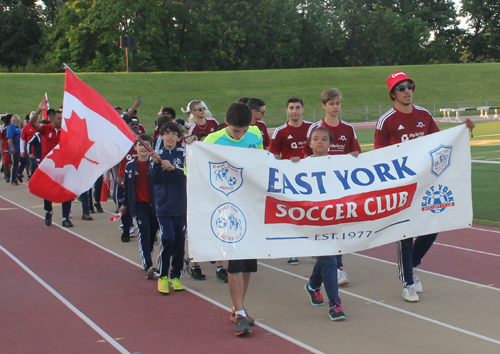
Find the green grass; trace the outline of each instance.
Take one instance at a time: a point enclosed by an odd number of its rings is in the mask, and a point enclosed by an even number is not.
[[[228,105],[242,96],[261,97],[266,103],[266,121],[270,127],[278,126],[286,120],[285,105],[287,98],[293,95],[300,95],[305,103],[305,119],[316,120],[323,118],[319,95],[325,88],[338,87],[343,94],[343,119],[350,121],[375,120],[391,106],[385,79],[396,69],[402,69],[416,82],[415,103],[422,105],[438,116],[440,106],[453,107],[458,106],[457,101],[468,101],[468,106],[484,104],[484,100],[491,100],[491,104],[500,104],[496,79],[500,74],[500,63],[464,64],[379,67],[328,68],[281,70],[206,72],[117,73],[76,73],[80,78],[107,99],[110,104],[120,106],[125,109],[131,106],[139,95],[144,99],[139,111],[139,118],[150,132],[160,106],[170,106],[177,110],[179,118],[183,116],[180,109],[193,99],[200,99],[205,101],[216,118],[222,120]],[[0,75],[1,84],[2,111],[25,115],[36,108],[47,90],[52,107],[59,107],[62,103],[64,80],[64,74],[4,74]],[[436,107],[435,102],[443,103]]]

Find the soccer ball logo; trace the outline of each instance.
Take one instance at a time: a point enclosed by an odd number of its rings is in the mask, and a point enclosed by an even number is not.
[[[232,176],[228,178],[227,181],[227,182],[229,186],[233,186],[237,183],[237,179],[234,177]]]
[[[217,227],[221,229],[226,227],[227,226],[227,222],[226,218],[222,217],[221,217],[217,218],[217,219],[215,223]]]
[[[428,199],[428,205],[437,206],[435,205],[440,205],[445,203],[449,200],[448,199],[446,195],[443,191],[439,190],[438,191],[434,191]],[[445,210],[444,206],[443,208],[437,209],[432,210],[433,213],[439,213]]]
[[[451,190],[447,186],[439,185],[438,187],[434,186],[427,190],[423,198],[422,207],[422,211],[430,211],[433,213],[439,213],[443,212],[446,208],[451,207],[455,205],[453,196]]]

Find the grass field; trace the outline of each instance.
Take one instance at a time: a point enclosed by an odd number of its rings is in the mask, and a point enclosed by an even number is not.
[[[343,93],[343,119],[350,121],[376,120],[384,112],[392,106],[385,81],[389,74],[398,69],[404,70],[416,83],[414,102],[424,106],[432,112],[436,102],[444,103],[448,107],[456,107],[457,101],[467,101],[470,106],[484,104],[484,100],[489,100],[500,106],[500,96],[497,89],[497,78],[500,74],[500,63],[483,64],[463,64],[387,67],[330,68],[307,69],[218,72],[187,72],[90,74],[77,73],[82,80],[92,87],[113,105],[119,105],[125,109],[133,104],[137,96],[142,96],[143,104],[139,109],[139,117],[149,133],[153,130],[155,117],[161,105],[176,108],[179,117],[184,116],[179,109],[194,99],[203,99],[217,119],[222,120],[227,106],[242,96],[261,97],[266,103],[266,123],[271,127],[281,125],[286,119],[284,105],[289,96],[300,95],[305,103],[305,119],[318,120],[323,117],[319,96],[325,88],[338,87]],[[0,74],[0,95],[3,103],[0,111],[25,115],[36,108],[44,93],[48,92],[51,106],[58,108],[62,103],[64,84],[64,74]],[[500,164],[472,163],[474,213],[476,222],[500,227],[500,187]],[[472,160],[500,162],[500,121],[478,123],[471,141]],[[374,129],[357,130],[358,137],[364,151],[372,149]],[[370,106],[370,114],[368,118],[364,106]],[[444,129],[455,125],[447,124],[440,127]]]
[[[326,68],[281,70],[206,72],[119,73],[77,73],[80,78],[96,90],[113,105],[118,105],[125,109],[131,106],[139,95],[144,99],[139,111],[139,117],[149,132],[152,128],[160,106],[170,106],[177,110],[179,118],[183,116],[180,109],[193,99],[204,100],[216,118],[222,120],[228,105],[242,96],[261,97],[266,103],[266,123],[271,127],[280,125],[286,120],[285,105],[287,98],[293,95],[301,96],[305,103],[305,119],[318,120],[324,117],[320,101],[320,94],[325,88],[338,87],[343,94],[343,119],[350,121],[375,120],[391,106],[385,81],[389,74],[398,69],[404,70],[416,83],[414,102],[424,106],[434,113],[436,101],[453,108],[457,101],[467,101],[469,105],[484,104],[485,99],[500,104],[496,78],[500,75],[500,63],[466,64],[376,67]],[[0,90],[3,104],[0,111],[25,115],[36,108],[44,93],[48,91],[51,107],[59,107],[62,103],[64,80],[64,74],[2,74],[0,76]],[[365,113],[369,106],[369,116]]]

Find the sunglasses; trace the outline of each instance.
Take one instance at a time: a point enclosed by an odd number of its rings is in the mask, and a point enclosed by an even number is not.
[[[265,114],[266,110],[255,110],[257,112],[261,112],[259,113]]]
[[[414,89],[415,85],[414,83],[408,83],[410,84],[402,85],[396,87],[394,88],[400,92],[404,92],[407,87],[411,92]]]
[[[200,111],[200,112],[205,110],[208,108],[204,107],[201,107],[197,109],[193,109],[193,111]]]

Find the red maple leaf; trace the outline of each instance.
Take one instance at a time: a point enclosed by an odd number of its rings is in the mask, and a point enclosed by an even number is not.
[[[73,165],[77,170],[81,162],[84,158],[93,163],[98,164],[98,162],[93,161],[85,157],[85,155],[95,142],[91,141],[88,137],[86,119],[81,119],[74,110],[70,119],[65,119],[67,131],[61,129],[59,148],[53,150],[53,154],[49,158],[55,162],[55,168],[62,168],[68,165]]]

